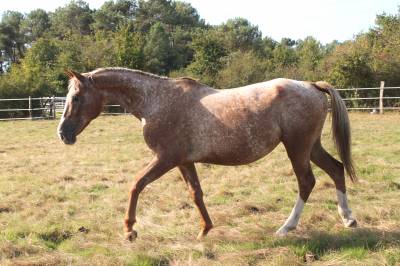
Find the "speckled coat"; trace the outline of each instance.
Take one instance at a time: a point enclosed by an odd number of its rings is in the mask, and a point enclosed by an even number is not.
[[[106,68],[83,74],[70,71],[70,86],[65,110],[58,129],[59,136],[67,144],[75,143],[77,135],[95,118],[99,115],[104,104],[110,102],[119,104],[142,121],[144,138],[149,148],[154,152],[155,156],[148,166],[139,173],[132,188],[125,223],[126,238],[133,239],[138,234],[131,228],[136,221],[136,208],[138,196],[145,186],[176,166],[180,169],[183,179],[187,184],[202,218],[202,224],[199,238],[203,237],[213,226],[203,202],[201,189],[194,163],[199,162],[226,165],[237,165],[250,163],[261,158],[273,150],[280,142],[284,144],[292,164],[299,183],[299,198],[291,215],[278,233],[285,234],[296,227],[303,206],[315,184],[315,180],[310,165],[310,160],[317,164],[331,176],[340,194],[339,212],[345,224],[354,225],[356,220],[352,218],[345,196],[344,167],[353,180],[355,176],[350,153],[350,133],[348,116],[343,102],[338,94],[328,83],[322,82],[315,83],[285,79],[276,79],[239,88],[224,90],[216,90],[189,78],[170,79],[139,71],[119,68]],[[322,128],[327,115],[328,107],[326,92],[331,96],[333,116],[333,135],[343,164],[332,157],[321,146],[320,139]]]

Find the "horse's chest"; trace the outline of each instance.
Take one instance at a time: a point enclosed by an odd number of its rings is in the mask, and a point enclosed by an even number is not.
[[[183,130],[179,123],[172,119],[167,119],[163,120],[154,121],[150,120],[142,121],[143,129],[143,133],[145,141],[149,148],[156,152],[162,152],[168,150],[172,150],[176,151],[177,149],[184,150],[190,141],[188,140],[189,134]]]

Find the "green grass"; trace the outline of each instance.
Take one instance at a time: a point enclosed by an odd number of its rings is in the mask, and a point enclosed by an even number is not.
[[[297,183],[282,144],[265,158],[249,165],[237,167],[228,167],[197,164],[207,206],[215,227],[204,241],[195,241],[199,226],[199,216],[177,171],[173,170],[146,188],[139,198],[137,228],[140,237],[131,244],[123,240],[123,221],[129,190],[135,175],[153,156],[143,141],[140,122],[129,116],[103,116],[94,121],[79,137],[76,146],[65,146],[57,139],[55,132],[58,121],[21,121],[0,123],[0,265],[11,265],[258,265],[295,265],[305,263],[319,265],[400,265],[400,115],[393,113],[382,116],[352,113],[351,117],[353,137],[353,152],[360,181],[355,184],[348,183],[349,201],[360,227],[353,230],[343,228],[337,212],[335,190],[329,177],[318,168],[314,168],[317,184],[306,206],[297,229],[285,238],[277,238],[274,233],[288,216],[295,201],[297,190]],[[327,121],[323,136],[324,146],[335,155],[330,137],[330,121]]]

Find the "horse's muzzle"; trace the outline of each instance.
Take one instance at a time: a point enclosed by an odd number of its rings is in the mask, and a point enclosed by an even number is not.
[[[65,143],[63,144],[71,145],[75,143],[76,141],[76,135],[71,132],[64,132],[60,131],[58,132],[59,138]]]

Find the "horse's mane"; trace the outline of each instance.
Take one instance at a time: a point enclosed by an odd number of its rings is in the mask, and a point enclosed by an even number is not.
[[[87,73],[90,76],[107,72],[108,73],[112,72],[117,73],[128,73],[139,74],[139,75],[157,79],[170,80],[174,80],[172,79],[179,80],[184,80],[202,85],[204,85],[202,83],[195,79],[190,77],[185,77],[171,78],[164,76],[162,76],[143,71],[139,70],[131,69],[120,67],[108,67],[104,68],[99,68]]]
[[[150,73],[139,70],[130,69],[126,68],[118,67],[107,67],[105,68],[98,68],[88,74],[92,75],[99,74],[106,72],[127,73],[132,73],[141,75],[154,78],[161,79],[169,79],[169,78],[164,76],[160,76],[155,74]]]

